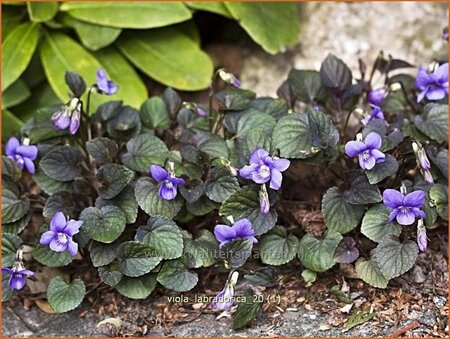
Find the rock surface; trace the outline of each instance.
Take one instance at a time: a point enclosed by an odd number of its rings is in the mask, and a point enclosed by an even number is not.
[[[441,34],[448,21],[448,4],[444,2],[440,3],[426,2],[388,2],[343,2],[339,3],[319,2],[302,3],[299,7],[301,26],[298,45],[282,54],[271,56],[258,49],[249,51],[244,61],[241,77],[244,88],[250,88],[260,95],[274,96],[278,87],[287,76],[291,68],[318,70],[323,59],[331,52],[346,62],[358,76],[358,57],[362,58],[370,66],[382,49],[386,53],[414,64],[427,64],[434,59],[447,58],[447,43],[441,39]]]

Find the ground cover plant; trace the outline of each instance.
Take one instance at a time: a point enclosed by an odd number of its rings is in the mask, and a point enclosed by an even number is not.
[[[89,82],[94,82],[96,69],[102,67],[112,76],[120,80],[123,89],[115,96],[126,104],[138,108],[147,98],[147,84],[150,79],[179,90],[194,91],[207,88],[214,71],[212,58],[202,49],[200,35],[204,34],[193,17],[200,15],[212,17],[210,13],[222,17],[225,22],[235,21],[247,35],[269,54],[275,54],[296,43],[299,30],[297,5],[293,3],[246,3],[192,2],[117,2],[5,2],[2,7],[2,63],[4,67],[2,74],[2,107],[4,119],[3,137],[5,142],[12,131],[18,132],[21,124],[33,115],[36,104],[41,107],[65,101],[67,93],[62,75],[68,68],[75,69]],[[107,99],[96,96],[91,104],[96,107]]]
[[[83,301],[86,291],[79,265],[87,262],[92,275],[130,299],[144,299],[150,296],[158,284],[177,293],[192,290],[204,273],[213,270],[224,276],[224,288],[211,298],[210,307],[220,312],[234,310],[234,329],[243,328],[260,310],[264,297],[252,285],[269,287],[275,285],[276,267],[299,261],[304,269],[301,274],[306,283],[313,284],[318,274],[331,269],[337,264],[349,264],[355,267],[358,277],[375,288],[386,288],[389,282],[412,268],[420,251],[427,251],[427,232],[446,225],[448,200],[447,194],[448,162],[448,62],[440,60],[416,68],[415,77],[407,74],[417,66],[381,53],[370,68],[360,59],[360,74],[353,74],[347,65],[335,55],[329,53],[318,71],[294,69],[280,86],[277,98],[259,97],[251,90],[242,88],[239,79],[225,69],[218,69],[212,78],[209,103],[184,102],[174,89],[167,88],[162,97],[150,97],[137,110],[114,97],[124,89],[119,78],[110,78],[103,68],[96,69],[96,83],[86,83],[82,76],[72,70],[60,75],[65,81],[68,94],[65,105],[41,109],[6,143],[2,163],[2,215],[3,301],[23,289],[38,267],[58,267],[62,273],[48,282],[47,301],[54,312],[65,312],[75,308]],[[320,209],[324,222],[310,228],[300,224],[292,213],[292,207],[299,205],[312,209]],[[235,286],[240,279],[248,281],[248,290],[236,295]],[[92,111],[91,100],[99,95],[109,99]],[[375,84],[374,75],[383,81]]]

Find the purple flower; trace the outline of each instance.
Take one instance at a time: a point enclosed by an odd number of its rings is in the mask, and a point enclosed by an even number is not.
[[[119,87],[119,86],[114,83],[113,81],[109,80],[106,73],[103,68],[98,68],[97,73],[97,86],[99,90],[103,93],[107,95],[111,95],[116,93],[118,91]]]
[[[369,170],[373,168],[377,163],[381,163],[385,161],[385,155],[379,150],[381,146],[382,142],[381,138],[376,132],[372,132],[367,135],[364,141],[349,141],[345,146],[345,151],[347,156],[352,157],[358,156],[359,160],[360,167],[363,169]]]
[[[72,135],[76,134],[80,126],[81,110],[81,101],[77,98],[73,98],[68,104],[61,106],[60,110],[56,112],[52,115],[52,119],[55,123],[55,128],[60,130],[64,130],[68,128]]]
[[[363,125],[366,125],[371,121],[375,119],[377,119],[385,121],[384,115],[380,107],[373,104],[369,104],[372,108],[372,112],[361,121]]]
[[[261,213],[266,214],[269,212],[270,208],[270,202],[268,194],[264,183],[261,187],[259,194],[260,205],[260,209]]]
[[[25,166],[29,173],[34,174],[35,172],[35,166],[33,162],[37,157],[38,151],[37,147],[34,145],[21,145],[18,139],[12,136],[8,141],[5,147],[5,152],[8,157],[15,161],[18,166],[22,171]]]
[[[234,87],[239,88],[241,87],[241,83],[239,79],[231,73],[227,72],[223,70],[220,70],[218,74],[222,80]]]
[[[22,261],[16,261],[11,269],[9,268],[2,268],[2,272],[10,275],[9,284],[10,289],[20,290],[25,286],[26,282],[26,278],[29,276],[33,276],[35,273],[24,268]]]
[[[417,217],[424,218],[426,217],[425,213],[420,209],[423,205],[426,193],[421,190],[415,191],[404,196],[401,192],[393,189],[386,189],[383,193],[383,201],[384,205],[392,210],[389,216],[389,221],[393,221],[396,217],[397,222],[402,225],[412,225]]]
[[[368,97],[369,103],[376,106],[380,106],[384,101],[387,95],[387,93],[385,89],[383,88],[377,88],[379,89],[372,90],[368,93]]]
[[[67,220],[63,213],[59,211],[55,213],[50,222],[50,230],[42,234],[40,241],[40,245],[49,245],[50,249],[55,252],[62,252],[67,250],[72,256],[76,255],[78,251],[78,244],[73,241],[72,237],[79,232],[79,229],[84,222],[71,219],[72,220]]]
[[[426,232],[426,228],[423,223],[423,221],[421,218],[418,223],[417,232],[417,243],[420,250],[420,251],[424,252],[427,250],[428,240]]]
[[[234,302],[234,288],[231,284],[227,283],[222,291],[218,293],[211,303],[211,307],[223,311],[230,309],[233,306]]]
[[[177,194],[177,185],[185,185],[185,181],[183,178],[179,178],[175,177],[173,173],[170,173],[166,170],[160,166],[156,165],[151,165],[150,169],[151,175],[158,183],[161,183],[159,190],[159,196],[163,199],[168,200],[172,200],[176,198]]]
[[[422,101],[425,96],[429,100],[440,100],[444,98],[448,93],[448,63],[446,63],[439,66],[440,67],[435,67],[433,71],[429,72],[424,66],[420,66],[416,77],[416,87],[421,91],[418,96],[417,101],[418,102]]]
[[[242,219],[238,221],[232,226],[224,225],[219,224],[215,226],[214,230],[214,234],[216,238],[220,243],[220,247],[224,246],[225,244],[229,243],[238,238],[251,239],[254,244],[258,242],[255,236],[254,230],[251,223],[248,219]]]
[[[290,161],[286,159],[281,159],[277,157],[270,157],[268,152],[263,149],[257,149],[252,152],[249,159],[250,165],[245,166],[238,172],[242,177],[253,180],[256,184],[264,184],[270,180],[270,188],[276,190],[280,189],[282,181],[282,176],[281,172],[285,171],[290,166]]]

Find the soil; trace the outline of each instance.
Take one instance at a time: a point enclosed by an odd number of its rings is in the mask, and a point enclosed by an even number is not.
[[[448,238],[442,229],[430,232],[431,249],[425,253],[421,253],[414,268],[403,276],[391,281],[387,289],[376,289],[355,278],[352,266],[338,265],[330,271],[321,275],[311,287],[307,287],[301,276],[302,266],[296,264],[278,268],[277,286],[270,288],[258,288],[257,293],[261,293],[266,297],[262,312],[244,329],[236,332],[232,328],[232,319],[229,313],[221,314],[212,310],[207,303],[194,302],[195,296],[213,296],[223,285],[224,275],[215,270],[208,270],[213,273],[199,272],[200,281],[208,281],[209,290],[201,283],[192,292],[182,294],[190,300],[186,302],[169,302],[169,297],[175,295],[161,288],[156,290],[151,297],[144,301],[130,300],[121,296],[108,286],[104,285],[89,288],[86,300],[79,309],[63,314],[50,314],[45,299],[21,295],[3,304],[3,337],[59,337],[64,336],[89,337],[122,336],[155,337],[380,337],[388,336],[423,337],[448,337]],[[362,310],[374,314],[372,319],[348,330],[344,329],[351,315],[355,310]],[[96,326],[100,321],[117,317],[122,323],[119,329],[111,325]],[[249,287],[242,278],[237,290],[241,291]],[[334,286],[338,286],[339,293],[335,291]]]

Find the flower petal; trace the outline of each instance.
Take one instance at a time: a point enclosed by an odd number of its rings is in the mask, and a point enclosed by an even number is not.
[[[371,149],[371,154],[372,154],[376,161],[376,163],[381,163],[385,161],[385,154],[379,150],[377,149],[373,149],[372,151]]]
[[[66,250],[68,246],[68,243],[62,243],[56,238],[55,238],[50,242],[49,246],[52,251],[57,252],[62,252]]]
[[[62,212],[60,211],[59,211],[55,213],[50,222],[50,230],[54,231],[55,232],[60,232],[65,228],[66,224],[67,223],[66,218]]]
[[[383,201],[384,205],[392,209],[394,209],[398,207],[403,205],[403,202],[404,198],[403,194],[396,190],[392,189],[386,189],[383,193]]]
[[[67,249],[71,256],[76,256],[78,252],[78,244],[71,239],[70,239],[67,245]]]
[[[252,173],[257,170],[257,169],[259,165],[257,164],[252,164],[245,166],[239,170],[240,177],[241,176],[247,179],[251,179]]]
[[[36,146],[35,145],[31,145],[25,146],[27,145],[21,145],[23,146],[18,146],[16,150],[16,153],[21,155],[24,157],[32,159],[30,160],[34,160],[37,158],[38,150]]]
[[[215,226],[214,231],[215,238],[220,242],[225,242],[233,240],[236,236],[236,230],[231,227],[226,225],[222,225],[220,224]]]
[[[368,134],[365,139],[364,142],[366,144],[367,148],[374,149],[378,149],[380,148],[382,144],[382,140],[380,136],[375,132],[372,132]]]
[[[173,177],[169,177],[169,179],[167,180],[169,180],[175,185],[180,185],[184,186],[186,183],[184,179],[183,178]]]
[[[63,231],[66,234],[71,237],[79,232],[79,230],[83,223],[83,221],[79,220],[74,220],[72,219],[67,222],[66,226]]]
[[[27,276],[34,276],[35,274],[36,273],[29,270],[22,270],[20,271],[19,272],[19,273]]]
[[[150,167],[150,171],[151,175],[155,181],[160,182],[168,178],[168,172],[162,167],[158,165],[151,165]]]
[[[21,274],[16,274],[18,273],[11,275],[10,279],[9,280],[9,285],[11,289],[21,290],[25,285],[26,283],[26,278]]]
[[[2,268],[2,273],[9,274],[13,274],[13,271],[9,268]]]
[[[430,82],[430,73],[429,75],[425,67],[421,66],[419,66],[418,72],[416,76],[416,87],[423,91],[429,84]]]
[[[421,190],[417,190],[406,195],[404,199],[404,205],[408,207],[415,207],[419,208],[423,205],[425,198],[426,194],[425,192]]]
[[[263,149],[255,149],[251,154],[249,160],[251,165],[252,164],[261,164],[263,163],[265,158],[269,156],[269,152]]]
[[[437,77],[441,80],[446,81],[448,81],[448,73],[449,71],[448,67],[448,63],[443,63],[445,64],[440,65],[437,69],[435,73]]]
[[[248,219],[244,218],[234,223],[233,227],[231,228],[235,231],[236,237],[249,237],[254,236],[254,231],[251,223]]]
[[[415,219],[415,215],[411,209],[409,208],[402,208],[404,209],[399,209],[396,218],[398,223],[402,225],[410,225],[414,223]]]
[[[166,200],[174,200],[177,195],[177,188],[175,185],[171,184],[169,185],[165,182],[163,182],[160,187],[159,189],[159,193],[160,197]]]
[[[370,155],[367,157],[366,158],[363,154],[359,154],[358,159],[359,157],[359,163],[361,168],[364,169],[369,170],[371,169],[375,166],[376,162],[376,158],[371,155]]]
[[[433,86],[427,90],[426,94],[426,98],[429,100],[440,100],[444,98],[446,94],[446,92],[444,88],[435,86]]]
[[[34,174],[35,172],[35,166],[32,160],[28,158],[24,157],[23,160],[24,160],[24,164],[30,174]]]
[[[389,217],[389,222],[392,222],[396,217],[399,211],[396,207],[390,214]]]
[[[281,172],[285,171],[290,165],[290,161],[287,159],[273,159],[272,166],[274,167],[271,167]]]
[[[41,245],[49,245],[52,240],[56,238],[57,238],[57,233],[54,233],[56,232],[50,230],[50,231],[45,232],[41,235],[40,242]]]
[[[5,147],[5,151],[6,155],[10,156],[14,156],[16,150],[20,145],[20,143],[18,139],[14,137],[11,137],[8,141]]]
[[[357,141],[350,141],[346,143],[345,147],[345,151],[346,155],[350,157],[354,157],[365,150],[366,150],[366,146],[363,142]]]
[[[419,217],[425,219],[426,217],[426,213],[424,211],[420,210],[420,208],[413,207],[412,210],[412,211],[416,217]]]
[[[418,104],[420,102],[421,102],[427,93],[427,89],[425,89],[419,93],[417,99]]]
[[[271,172],[270,188],[276,190],[280,189],[282,181],[282,175],[278,170],[274,169]]]

